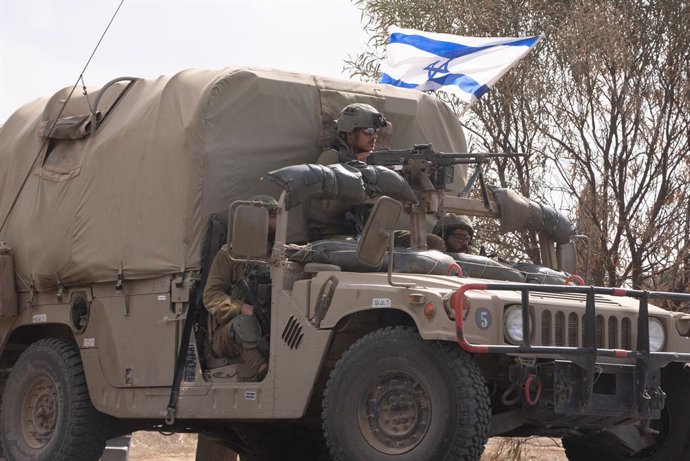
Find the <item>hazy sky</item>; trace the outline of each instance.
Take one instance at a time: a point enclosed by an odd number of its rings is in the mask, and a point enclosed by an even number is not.
[[[237,65],[251,65],[347,78],[342,72],[344,60],[365,48],[368,37],[362,29],[361,12],[348,0],[125,0],[119,12],[84,75],[87,86],[99,86],[114,78],[122,76],[155,77],[188,68],[218,68]],[[0,125],[19,107],[39,97],[50,96],[61,88],[73,85],[121,0],[0,0]]]

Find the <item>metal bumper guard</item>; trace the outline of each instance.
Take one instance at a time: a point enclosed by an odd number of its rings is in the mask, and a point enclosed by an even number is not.
[[[646,402],[647,411],[639,407],[632,413],[647,413],[648,409],[663,406],[664,395],[655,388],[649,389],[648,384],[650,375],[672,362],[690,362],[690,353],[658,352],[650,352],[648,322],[649,322],[648,299],[690,300],[690,295],[686,294],[588,286],[540,285],[528,284],[470,283],[459,288],[453,295],[457,340],[462,349],[470,353],[523,354],[544,356],[555,359],[569,360],[582,370],[583,382],[580,404],[581,409],[591,408],[597,357],[612,357],[622,359],[632,359],[634,366],[633,378],[634,388],[638,390],[639,402]],[[523,339],[522,345],[488,344],[472,344],[465,338],[464,329],[465,293],[471,290],[514,291],[521,292]],[[530,292],[561,293],[578,293],[586,295],[586,302],[584,320],[584,334],[582,347],[534,346],[530,345],[530,323],[529,304]],[[595,299],[596,294],[623,297],[631,297],[639,300],[636,350],[596,348],[595,319],[596,314]]]

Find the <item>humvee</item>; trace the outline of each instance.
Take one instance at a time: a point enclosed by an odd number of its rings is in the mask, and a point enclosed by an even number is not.
[[[262,69],[233,68],[218,71],[192,70],[152,81],[126,77],[77,97],[68,97],[69,88],[20,108],[0,129],[0,220],[0,334],[2,374],[1,443],[7,460],[98,460],[106,439],[135,430],[199,432],[205,441],[237,451],[242,460],[402,460],[479,459],[489,436],[544,435],[562,438],[568,459],[684,459],[690,432],[687,364],[690,360],[690,316],[657,308],[649,300],[686,299],[688,295],[577,285],[572,227],[560,213],[501,189],[483,190],[481,199],[469,198],[466,165],[437,152],[468,153],[464,135],[453,113],[434,97],[414,91]],[[295,173],[295,166],[313,163],[332,135],[332,123],[341,108],[354,100],[374,105],[392,121],[392,131],[382,134],[383,160],[397,157],[401,175],[415,193],[388,197],[378,185],[361,181],[374,208],[358,241],[310,243],[302,206],[306,200],[337,199],[337,189],[301,191],[340,174],[335,167],[306,167],[316,180]],[[203,308],[201,295],[211,258],[226,241],[232,257],[263,269],[261,284],[269,287],[268,374],[261,382],[239,359],[213,356],[208,345],[215,326]],[[498,218],[507,232],[525,227],[539,232],[543,266],[509,266],[481,257],[426,251],[426,220],[444,211]],[[278,223],[271,252],[266,254],[268,213],[263,204],[246,200],[259,192],[279,198]],[[395,248],[393,234],[402,227],[410,229],[410,249]]]

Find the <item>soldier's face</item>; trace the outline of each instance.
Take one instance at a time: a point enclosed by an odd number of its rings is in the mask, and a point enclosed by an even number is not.
[[[469,245],[471,241],[471,237],[467,231],[463,230],[455,230],[447,236],[448,250],[454,252],[468,252],[469,248]]]
[[[374,150],[377,138],[377,130],[370,128],[368,129],[357,129],[353,132],[347,134],[349,143],[353,150],[353,154],[361,161],[365,161],[370,152]]]

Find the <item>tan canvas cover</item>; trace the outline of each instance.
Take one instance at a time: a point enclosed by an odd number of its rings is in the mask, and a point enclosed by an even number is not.
[[[40,291],[55,289],[58,279],[67,286],[116,279],[120,269],[127,280],[199,268],[208,215],[224,212],[233,200],[267,192],[277,196],[276,185],[259,179],[268,171],[291,164],[314,162],[332,135],[332,122],[344,105],[356,101],[369,103],[381,110],[394,126],[389,138],[391,148],[403,148],[430,141],[440,152],[465,151],[467,146],[458,122],[446,105],[423,93],[390,87],[264,69],[230,68],[221,70],[187,70],[170,77],[138,81],[117,101],[124,84],[116,84],[102,94],[96,110],[103,122],[91,135],[88,115],[99,89],[90,89],[88,98],[76,92],[60,115],[69,88],[26,105],[12,115],[0,131],[0,220],[6,221],[0,234],[14,249],[19,291],[27,291],[32,283]],[[46,124],[61,115],[60,135],[48,140]],[[303,239],[298,228],[293,239]]]

